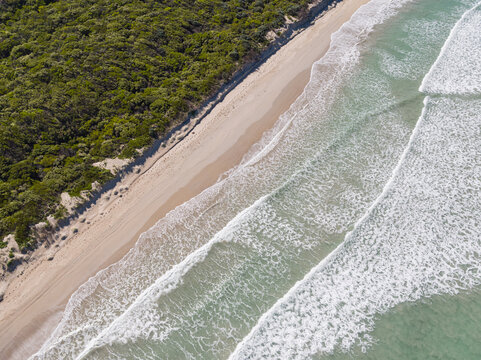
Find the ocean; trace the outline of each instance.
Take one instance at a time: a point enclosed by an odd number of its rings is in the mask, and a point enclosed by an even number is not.
[[[32,359],[432,359],[481,359],[481,112],[481,2],[472,0],[371,0],[333,35],[329,52],[313,66],[310,82],[295,103],[245,156],[241,163],[208,189],[171,212],[140,237],[135,247],[119,262],[98,273],[73,294],[55,331]]]

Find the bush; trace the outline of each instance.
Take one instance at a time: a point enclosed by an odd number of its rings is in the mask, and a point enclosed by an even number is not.
[[[24,220],[19,220],[16,224],[15,235],[15,239],[20,248],[25,248],[29,246],[31,241],[30,232],[30,221],[27,219]]]

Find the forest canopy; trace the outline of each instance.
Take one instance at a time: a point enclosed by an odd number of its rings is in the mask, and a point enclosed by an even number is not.
[[[306,12],[308,0],[11,0],[0,0],[0,237],[13,232],[20,247],[31,245],[30,227],[50,214],[63,215],[59,206],[60,194],[66,191],[73,195],[90,189],[93,181],[105,182],[112,176],[110,172],[91,165],[107,157],[131,157],[137,154],[136,150],[149,145],[172,125],[185,118],[247,62],[252,60],[267,44],[266,33],[284,26],[287,16],[299,16]]]

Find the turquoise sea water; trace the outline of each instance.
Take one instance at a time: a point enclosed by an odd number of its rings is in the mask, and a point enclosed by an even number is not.
[[[59,325],[33,359],[245,359],[344,358],[393,359],[481,359],[481,303],[478,298],[481,281],[481,61],[481,7],[473,0],[373,0],[358,11],[333,37],[330,51],[312,68],[311,80],[302,95],[272,129],[221,182],[171,212],[144,235],[126,257],[89,280],[71,298]]]

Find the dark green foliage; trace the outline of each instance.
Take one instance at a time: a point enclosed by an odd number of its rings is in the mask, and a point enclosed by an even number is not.
[[[0,0],[0,236],[14,232],[21,248],[30,245],[30,226],[53,213],[58,217],[64,216],[64,209],[58,209],[59,195],[63,190],[77,196],[82,190],[89,189],[93,181],[105,182],[111,176],[109,172],[93,167],[93,163],[107,157],[133,157],[137,149],[147,146],[171,126],[193,111],[238,69],[258,54],[267,44],[265,33],[284,24],[286,15],[298,15],[305,11],[309,0],[9,0]]]

